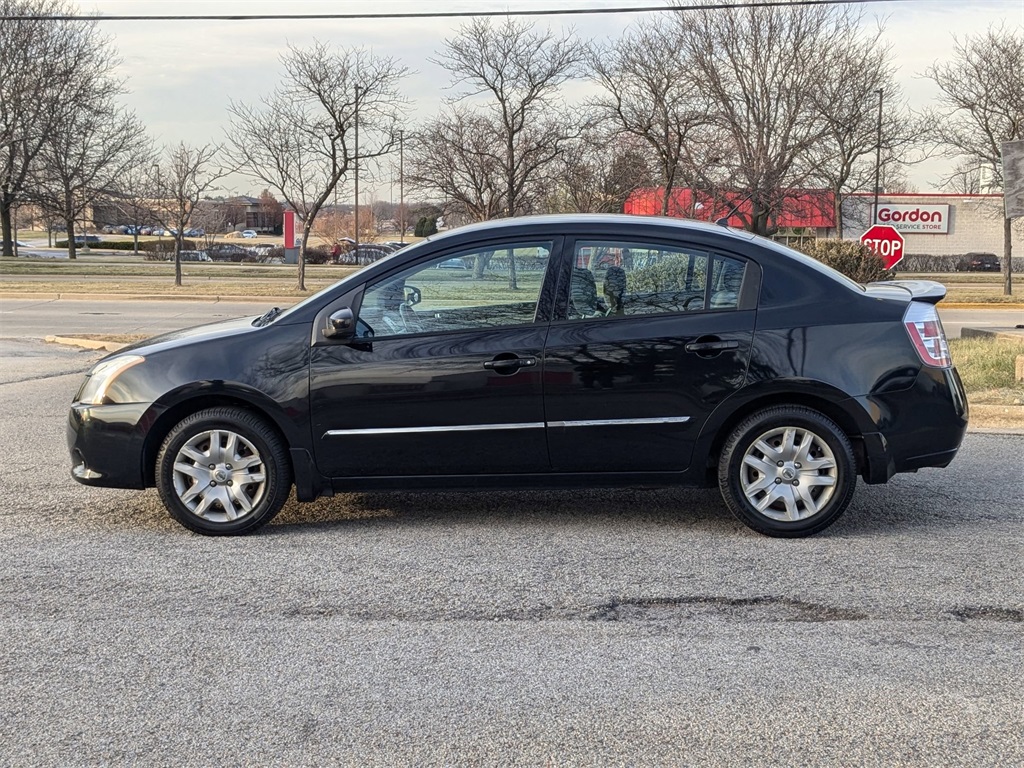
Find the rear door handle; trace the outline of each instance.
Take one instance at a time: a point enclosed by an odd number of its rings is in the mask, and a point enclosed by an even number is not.
[[[529,357],[507,356],[499,355],[493,360],[487,361],[482,364],[484,369],[493,370],[502,373],[514,372],[520,368],[537,366],[537,357]]]
[[[710,339],[708,340],[700,340],[686,344],[684,347],[685,351],[695,353],[719,352],[730,349],[736,349],[739,345],[737,341],[731,340]]]

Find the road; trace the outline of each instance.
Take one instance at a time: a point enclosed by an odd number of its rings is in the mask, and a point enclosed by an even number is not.
[[[795,542],[760,537],[732,521],[713,490],[348,494],[302,506],[292,502],[260,535],[208,540],[171,523],[154,493],[85,488],[71,481],[64,439],[65,413],[83,372],[98,354],[24,338],[7,338],[0,349],[0,438],[4,455],[0,486],[0,763],[11,765],[164,764],[341,765],[1021,765],[1024,761],[1024,598],[1021,591],[1021,554],[1024,550],[1024,436],[970,434],[952,467],[896,477],[888,486],[860,486],[847,515],[823,535]],[[121,331],[153,323],[152,318],[120,316]]]
[[[161,333],[195,325],[242,316],[261,314],[274,305],[270,300],[254,302],[180,301],[99,301],[40,299],[1,299],[0,304],[0,337],[24,337],[37,338],[65,333]]]
[[[261,314],[274,304],[270,299],[255,302],[173,301],[93,301],[19,298],[0,300],[0,337],[42,337],[64,333],[158,333],[232,317]],[[1003,327],[1024,324],[1024,310],[988,309],[940,309],[947,334],[952,338],[958,337],[964,325],[979,327]]]

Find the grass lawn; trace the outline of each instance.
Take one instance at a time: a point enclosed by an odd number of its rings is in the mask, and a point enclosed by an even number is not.
[[[959,372],[971,404],[991,404],[1024,405],[1024,382],[1014,380],[1016,356],[1024,354],[1024,342],[994,338],[961,338],[949,340],[950,354]]]

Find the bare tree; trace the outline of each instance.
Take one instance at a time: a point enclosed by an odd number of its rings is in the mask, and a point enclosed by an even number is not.
[[[63,130],[50,134],[39,155],[33,197],[43,207],[59,214],[66,223],[69,259],[76,259],[75,222],[97,200],[115,195],[118,182],[122,174],[135,167],[149,154],[149,143],[143,127],[134,115],[122,110],[108,98],[78,105],[68,105],[65,111]]]
[[[211,144],[193,146],[183,142],[165,149],[164,162],[154,169],[154,194],[158,220],[168,229],[172,230],[175,246],[175,286],[182,286],[181,262],[180,255],[183,248],[184,233],[189,226],[200,200],[214,190],[218,181],[235,169],[218,164],[217,159],[222,147]]]
[[[953,170],[942,180],[940,187],[950,193],[968,195],[975,195],[981,193],[981,167],[978,160],[965,157],[956,161]]]
[[[593,76],[606,92],[593,104],[601,118],[617,126],[621,132],[640,138],[649,146],[657,160],[663,190],[661,214],[668,215],[672,192],[678,182],[689,185],[695,181],[694,167],[706,165],[703,156],[714,149],[707,130],[712,122],[710,101],[707,94],[700,89],[680,37],[680,28],[662,14],[638,22],[616,41],[591,47],[588,57]]]
[[[770,234],[787,190],[805,185],[814,168],[806,156],[828,131],[816,96],[830,77],[831,51],[858,37],[859,16],[845,6],[820,6],[729,7],[724,9],[685,9],[684,5],[676,15],[682,55],[692,68],[691,77],[709,101],[717,106],[713,113],[723,141],[720,158],[721,178],[706,178],[706,184],[727,187],[747,228],[759,234]],[[749,214],[739,204],[750,201]]]
[[[935,139],[942,144],[950,155],[962,157],[992,167],[994,185],[1003,188],[1001,143],[1024,139],[1024,34],[1022,30],[993,27],[984,34],[955,41],[952,60],[931,66],[925,73],[940,88],[939,107],[930,115]],[[1012,221],[1004,217],[1004,252],[1003,257],[1004,295],[1012,295]]]
[[[440,193],[458,213],[473,221],[483,221],[498,217],[507,209],[505,196],[507,191],[500,158],[495,151],[495,137],[501,133],[492,116],[479,114],[457,104],[426,123],[409,141],[406,181],[412,189],[428,194]]]
[[[445,50],[434,61],[452,73],[453,86],[461,86],[454,99],[468,105],[479,100],[484,113],[495,130],[492,155],[501,169],[502,192],[505,215],[512,216],[530,212],[533,196],[543,176],[571,139],[579,135],[582,128],[569,119],[559,97],[560,86],[578,73],[585,54],[571,32],[560,38],[549,30],[537,31],[534,25],[507,19],[495,25],[489,18],[476,18],[461,27],[455,37],[447,39]],[[515,259],[509,258],[509,288],[517,288]]]
[[[558,161],[558,183],[552,185],[547,210],[562,212],[622,212],[627,198],[636,190],[655,186],[657,173],[652,166],[650,148],[635,136],[618,134],[617,130],[610,135],[604,131],[589,131],[571,146]]]
[[[33,184],[39,155],[53,136],[69,129],[67,118],[69,110],[109,96],[111,87],[120,87],[110,74],[118,62],[107,38],[99,33],[95,20],[78,19],[48,20],[29,18],[9,18],[0,24],[0,221],[4,256],[12,256],[11,210]],[[0,14],[6,17],[63,16],[74,15],[78,9],[64,0],[0,0]]]
[[[806,156],[798,162],[808,166],[809,175],[831,190],[838,238],[843,236],[842,206],[844,195],[853,192],[874,189],[876,170],[888,169],[887,177],[891,179],[896,167],[905,167],[912,161],[911,152],[921,141],[924,132],[919,120],[910,113],[895,77],[891,47],[882,43],[880,27],[872,33],[853,36],[838,40],[826,53],[830,60],[826,77],[821,78],[819,88],[811,93],[825,129],[820,142],[808,148]]]
[[[222,200],[202,199],[197,201],[189,221],[190,228],[197,231],[202,239],[202,243],[205,249],[212,248],[220,234],[226,231],[228,222],[229,208]]]
[[[151,145],[146,144],[144,152],[135,164],[125,169],[113,182],[112,196],[120,213],[122,222],[130,226],[133,237],[135,254],[139,253],[139,229],[154,220],[154,202],[152,198],[153,190],[151,180],[151,170],[155,159]]]
[[[407,103],[397,89],[408,70],[392,59],[376,57],[362,49],[336,49],[318,41],[308,48],[291,47],[281,60],[285,70],[285,83],[257,106],[235,103],[229,108],[233,118],[229,134],[230,154],[236,163],[278,193],[302,221],[303,228],[298,261],[298,289],[305,290],[305,251],[317,215],[331,197],[336,187],[357,165],[388,153],[397,145],[397,131]],[[358,152],[355,139],[356,129],[359,133]]]

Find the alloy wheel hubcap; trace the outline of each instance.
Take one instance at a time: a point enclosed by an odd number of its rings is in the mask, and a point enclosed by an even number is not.
[[[181,448],[175,458],[173,469],[173,484],[179,499],[191,513],[210,522],[231,522],[249,515],[262,499],[266,491],[266,467],[256,447],[243,436],[229,430],[209,430],[191,437]]]
[[[742,489],[747,499],[760,514],[777,521],[791,522],[805,519],[818,513],[833,496],[838,477],[838,469],[835,456],[824,440],[808,429],[786,426],[767,431],[754,440],[747,449],[742,460],[740,480]]]

